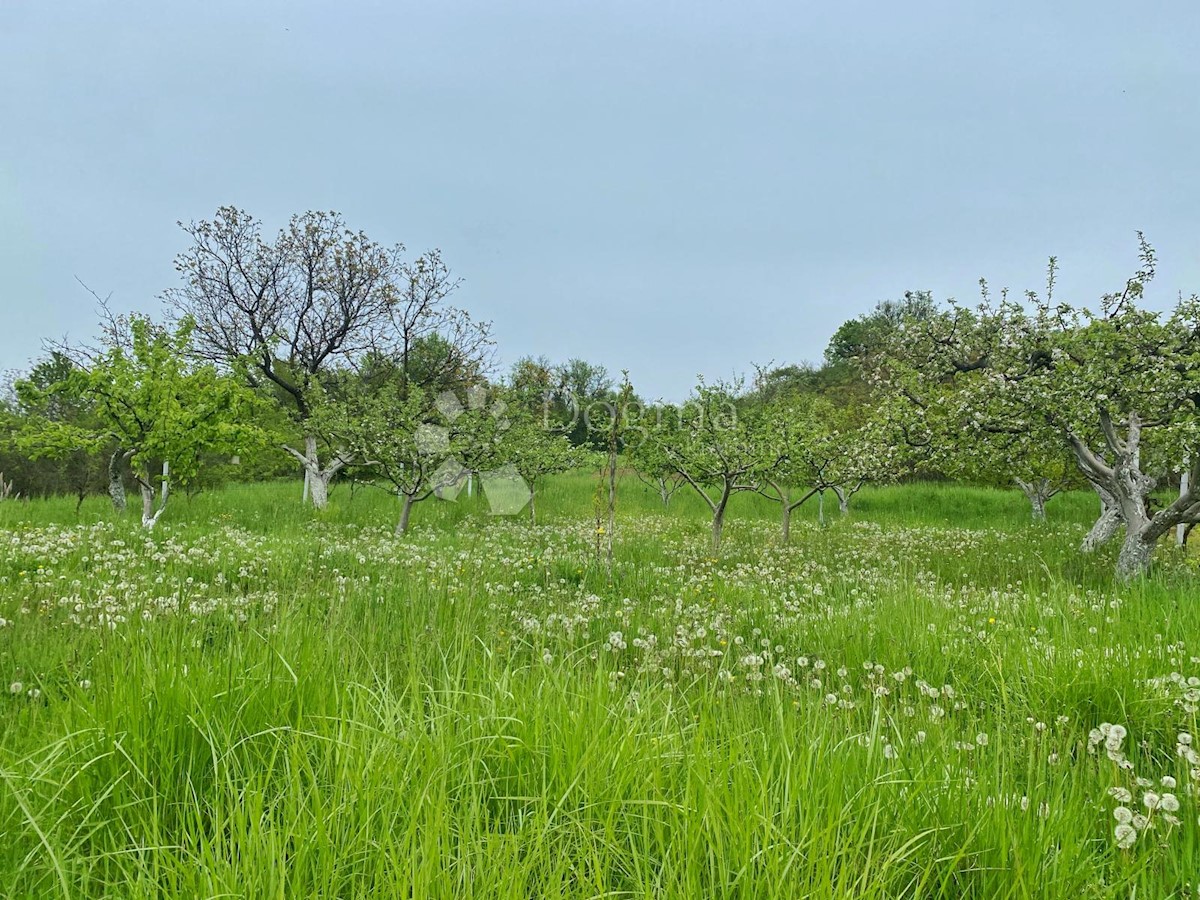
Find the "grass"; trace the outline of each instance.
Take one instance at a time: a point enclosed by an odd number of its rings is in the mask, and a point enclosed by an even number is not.
[[[1192,561],[1166,552],[1153,579],[1131,588],[1111,584],[1111,549],[1092,559],[1074,552],[1096,504],[1087,494],[1054,498],[1048,525],[1033,525],[1019,493],[919,484],[863,491],[848,518],[817,529],[813,506],[797,513],[790,546],[777,545],[777,509],[760,496],[737,497],[720,559],[709,558],[703,505],[680,493],[665,514],[653,493],[630,480],[621,489],[613,576],[596,559],[590,476],[556,478],[539,494],[540,525],[487,517],[479,500],[418,505],[410,535],[391,536],[398,503],[380,491],[338,489],[322,515],[301,508],[296,484],[238,486],[176,502],[151,536],[91,500],[76,518],[73,500],[0,504],[0,897],[18,898],[355,897],[1194,897],[1200,860],[1195,780],[1176,736],[1196,733],[1200,578]],[[1116,846],[1113,787],[1133,794],[1127,806],[1149,818],[1129,850]],[[1105,721],[1129,730],[1111,755],[1088,734]],[[1147,810],[1139,777],[1180,802]]]

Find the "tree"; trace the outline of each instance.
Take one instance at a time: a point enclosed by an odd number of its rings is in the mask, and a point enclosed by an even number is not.
[[[566,435],[574,445],[605,451],[608,441],[608,429],[617,399],[613,381],[604,367],[579,358],[573,358],[562,364],[553,364],[546,356],[521,358],[512,368],[508,378],[511,398],[541,418],[544,426]]]
[[[820,504],[818,515],[820,524],[825,525],[823,501],[825,492],[832,491],[837,495],[841,514],[848,514],[850,500],[870,478],[878,478],[888,470],[889,446],[881,437],[876,422],[858,422],[858,410],[840,408],[821,397],[796,395],[771,403],[757,421],[758,440],[763,451],[758,464],[759,493],[781,504],[781,541],[789,541],[791,513],[815,496]]]
[[[980,414],[980,401],[986,402],[986,385],[968,385],[972,373],[958,372],[952,379],[939,381],[928,377],[929,369],[906,372],[889,382],[894,394],[877,396],[882,421],[887,421],[895,435],[894,444],[902,450],[896,461],[918,472],[997,486],[1017,485],[1029,502],[1033,521],[1044,521],[1046,501],[1081,480],[1061,436],[1044,422],[1030,418],[1019,428],[1003,421],[1004,417]],[[978,390],[977,400],[966,404],[962,399]],[[965,326],[961,323],[947,327],[961,335]],[[892,360],[891,375],[896,376],[899,371]]]
[[[222,206],[213,220],[180,225],[193,243],[175,259],[184,285],[166,293],[172,309],[196,321],[196,351],[205,359],[225,367],[241,366],[254,385],[270,390],[291,411],[302,438],[303,450],[284,443],[283,449],[301,463],[314,507],[324,507],[332,478],[353,459],[343,447],[330,447],[331,460],[321,463],[317,432],[309,425],[314,395],[338,368],[353,367],[374,350],[395,358],[406,381],[419,368],[425,380],[441,383],[460,374],[485,367],[491,344],[486,328],[445,303],[458,285],[436,250],[407,262],[402,244],[386,247],[348,229],[340,215],[332,212],[308,212],[294,217],[272,242],[263,238],[261,224],[244,210]]]
[[[40,423],[49,421],[93,429],[96,423],[94,405],[89,399],[52,393],[49,388],[68,377],[74,364],[65,352],[56,350],[36,364],[21,381],[27,385],[18,392],[15,387],[8,398],[0,404],[0,428],[5,434],[0,440],[4,452],[3,468],[10,476],[19,479],[24,496],[65,492],[75,495],[77,512],[88,494],[102,490],[105,484],[105,467],[101,458],[104,448],[65,445],[46,448],[39,446],[36,439],[41,430]],[[118,480],[118,499],[123,500],[124,487]]]
[[[509,405],[509,426],[502,433],[498,453],[499,459],[512,466],[529,488],[529,510],[531,523],[536,523],[536,504],[538,488],[547,476],[564,472],[583,464],[587,451],[573,445],[565,436],[549,431],[530,414],[516,405]]]
[[[1156,270],[1153,250],[1139,233],[1141,266],[1120,291],[1102,297],[1097,312],[1053,301],[1057,262],[1051,259],[1045,297],[1027,292],[1025,304],[1010,300],[1005,292],[995,304],[984,285],[983,303],[973,312],[954,306],[918,326],[904,329],[889,354],[889,378],[903,391],[922,385],[941,386],[957,420],[973,422],[975,432],[993,434],[1054,433],[1106,504],[1105,515],[1120,520],[1125,532],[1116,567],[1117,577],[1127,580],[1149,571],[1156,541],[1177,525],[1200,521],[1200,419],[1197,415],[1200,386],[1200,298],[1181,299],[1167,315],[1137,306]],[[1190,487],[1162,509],[1152,511],[1149,497],[1165,473],[1178,470],[1183,459],[1190,459]]]
[[[651,427],[641,426],[644,439],[657,442],[658,450],[671,467],[704,501],[712,513],[711,546],[714,555],[719,553],[724,522],[730,498],[736,493],[756,489],[756,474],[760,469],[760,450],[754,431],[738,412],[737,399],[741,385],[722,383],[709,385],[701,378],[689,400],[680,407],[668,410],[666,421]]]
[[[311,420],[312,427],[346,449],[368,471],[387,482],[401,499],[401,510],[395,530],[396,535],[405,534],[409,527],[413,506],[439,491],[457,484],[465,474],[461,466],[451,462],[452,448],[449,431],[434,424],[439,416],[433,397],[421,387],[405,385],[401,379],[394,378],[370,389],[358,389],[335,400],[327,398],[315,400]]]
[[[38,419],[25,438],[30,445],[51,456],[70,448],[114,446],[112,461],[128,462],[142,495],[142,526],[152,529],[167,507],[168,495],[165,484],[156,509],[156,488],[161,484],[152,472],[153,463],[169,462],[172,481],[183,487],[196,477],[205,453],[234,453],[266,438],[255,422],[256,397],[232,377],[220,373],[210,365],[192,365],[191,347],[192,323],[185,319],[173,330],[165,329],[138,315],[118,320],[124,330],[119,334],[110,333],[105,349],[95,353],[82,353],[65,377],[44,389],[27,380],[17,388],[28,405],[91,403],[95,411],[94,423],[46,417]]]
[[[448,298],[462,285],[462,280],[452,275],[439,250],[433,249],[411,261],[398,261],[392,274],[393,296],[387,308],[389,327],[385,342],[388,350],[398,362],[402,380],[430,391],[452,390],[480,380],[491,366],[494,348],[489,323],[475,321],[463,310],[449,305]]]
[[[943,468],[946,473],[997,486],[1015,483],[1029,502],[1031,518],[1035,522],[1046,521],[1046,505],[1049,500],[1068,489],[1081,486],[1082,480],[1067,448],[1057,433],[1030,421],[1030,429],[1018,432],[982,430],[977,438],[979,445],[974,452],[960,454],[955,458],[964,464],[959,468],[949,463]]]
[[[671,498],[681,489],[687,485],[686,481],[679,473],[666,453],[661,442],[642,439],[636,439],[625,443],[626,460],[633,466],[637,478],[656,492],[665,511],[669,506]]]
[[[825,352],[825,360],[830,364],[853,361],[860,361],[884,349],[894,333],[907,322],[924,320],[935,314],[936,304],[930,291],[906,291],[902,299],[879,302],[872,312],[847,321],[840,326],[831,338]]]

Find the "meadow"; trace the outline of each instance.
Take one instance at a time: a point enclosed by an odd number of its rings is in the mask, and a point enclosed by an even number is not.
[[[636,480],[620,485],[612,574],[597,551],[592,475],[556,477],[538,496],[539,524],[488,516],[479,500],[418,505],[409,535],[395,538],[396,498],[340,485],[322,514],[301,507],[296,483],[235,486],[174,501],[153,533],[116,518],[103,499],[0,503],[0,896],[7,898],[585,898],[1186,897],[1200,892],[1200,757],[1193,748],[1200,694],[1200,573],[1194,560],[1165,547],[1152,578],[1127,586],[1112,582],[1113,546],[1089,558],[1076,549],[1097,509],[1094,494],[1067,494],[1050,501],[1048,524],[1033,525],[1020,493],[934,484],[864,489],[845,519],[829,504],[829,527],[818,528],[812,503],[798,511],[787,547],[778,542],[777,507],[754,495],[734,499],[720,558],[711,558],[705,510],[695,498],[677,494],[668,511]]]

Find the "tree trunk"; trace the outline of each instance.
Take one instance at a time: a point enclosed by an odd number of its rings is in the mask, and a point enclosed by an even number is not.
[[[311,499],[314,508],[323,509],[327,506],[329,486],[333,478],[350,460],[337,453],[325,468],[321,468],[319,461],[316,435],[311,434],[304,436],[305,450],[303,455],[285,444],[284,448],[301,462],[305,470],[305,492]]]
[[[1180,477],[1180,497],[1184,497],[1188,496],[1190,489],[1190,458],[1185,458],[1183,467]],[[1176,545],[1181,548],[1186,547],[1188,534],[1188,525],[1184,523],[1180,523],[1176,528]]]
[[[1115,500],[1109,492],[1103,488],[1093,485],[1101,501],[1101,514],[1093,525],[1084,539],[1081,548],[1081,552],[1086,553],[1094,552],[1097,548],[1106,544],[1117,534],[1121,526],[1121,520],[1120,513]]]
[[[615,512],[616,496],[616,485],[618,458],[618,416],[614,414],[609,443],[608,484],[607,509],[607,530],[605,534],[606,544],[606,564],[607,574],[610,582],[612,578],[614,555]]]
[[[820,527],[823,528],[826,526],[826,521],[824,511],[824,491],[818,491],[818,522]]]
[[[302,454],[285,445],[285,449],[300,461],[306,472],[302,497],[310,498],[315,509],[322,509],[327,506],[329,486],[333,476],[349,461],[337,455],[323,470],[320,465],[317,446],[317,436],[309,433],[304,439],[305,450]]]
[[[529,500],[530,524],[532,525],[536,525],[536,492],[531,488]]]
[[[1149,573],[1154,548],[1157,538],[1148,541],[1141,530],[1135,532],[1128,529],[1118,557],[1116,569],[1116,576],[1123,581],[1129,581]]]
[[[790,539],[790,523],[792,512],[792,507],[787,496],[785,495],[782,503],[781,526],[781,543],[785,545],[789,543]]]
[[[1026,481],[1020,478],[1013,478],[1031,504],[1031,512],[1034,522],[1044,522],[1046,518],[1045,506],[1050,494],[1049,480],[1045,478],[1036,478],[1030,481]]]
[[[664,509],[669,509],[670,494],[666,479],[661,476],[658,480],[660,498]]]
[[[304,463],[307,474],[307,486],[313,506],[317,509],[324,509],[328,501],[328,490],[329,478],[324,477],[325,473],[320,469],[317,447],[317,439],[315,435],[309,434],[304,437],[305,445]]]
[[[725,506],[721,505],[716,508],[713,513],[711,540],[711,552],[714,557],[718,556],[720,551],[725,510]]]
[[[410,520],[412,507],[414,502],[412,495],[408,494],[402,494],[402,505],[400,517],[395,529],[395,534],[398,536],[406,534],[408,529]]]
[[[147,530],[152,530],[166,508],[165,500],[155,511],[155,493],[153,487],[148,478],[139,477],[138,478],[142,499],[142,527]]]
[[[1143,426],[1139,415],[1132,411],[1128,414],[1126,436],[1122,438],[1107,411],[1101,408],[1100,425],[1111,455],[1112,463],[1092,450],[1077,434],[1069,433],[1069,440],[1080,468],[1094,485],[1104,502],[1112,501],[1126,529],[1115,573],[1120,580],[1129,580],[1149,572],[1156,542],[1177,525],[1195,523],[1200,516],[1200,460],[1193,459],[1189,471],[1189,487],[1169,506],[1151,515],[1148,500],[1157,480],[1140,469],[1140,439]]]
[[[328,501],[328,487],[333,473],[325,472],[310,473],[310,494],[313,506],[317,510],[326,508]]]
[[[838,499],[839,511],[842,516],[849,515],[849,505],[852,494],[840,486],[834,486],[833,490]]]
[[[115,512],[124,513],[127,508],[126,494],[121,469],[121,465],[125,458],[123,452],[119,449],[112,454],[109,463],[109,493]]]

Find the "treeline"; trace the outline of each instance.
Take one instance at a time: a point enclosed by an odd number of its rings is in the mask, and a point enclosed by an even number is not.
[[[93,346],[55,346],[29,371],[12,377],[0,398],[0,470],[8,496],[89,495],[108,491],[120,507],[126,490],[140,491],[146,504],[166,480],[175,489],[196,491],[231,478],[251,480],[305,473],[304,496],[320,508],[334,478],[379,476],[378,444],[349,431],[369,406],[378,416],[381,397],[403,403],[418,424],[446,418],[435,404],[440,395],[475,396],[483,388],[577,450],[604,452],[619,387],[605,368],[577,358],[557,364],[544,357],[520,359],[507,374],[496,372],[490,328],[451,302],[460,282],[436,250],[410,256],[402,245],[383,245],[349,228],[336,212],[310,212],[295,216],[274,236],[245,210],[225,206],[211,220],[180,224],[187,246],[174,261],[181,281],[165,291],[161,317],[124,316],[102,306],[99,342]],[[828,396],[839,405],[864,399],[863,382],[851,366],[853,336],[842,336],[824,365],[767,369],[739,402],[746,405],[784,394]],[[391,417],[386,426],[397,430],[406,424]]]
[[[322,508],[335,480],[349,480],[386,489],[400,498],[397,532],[406,531],[415,505],[432,496],[451,497],[477,477],[495,512],[535,511],[538,484],[549,474],[588,464],[605,472],[609,541],[618,467],[634,470],[668,504],[678,490],[695,491],[712,511],[712,550],[717,553],[731,498],[755,491],[779,503],[781,540],[788,540],[793,510],[814,501],[824,522],[827,494],[845,514],[855,493],[867,483],[932,476],[1022,488],[1035,520],[1044,518],[1047,500],[1070,486],[1092,486],[1101,511],[1081,550],[1089,551],[1123,533],[1117,569],[1124,578],[1146,572],[1159,537],[1200,521],[1200,300],[1181,300],[1165,315],[1139,305],[1155,270],[1153,250],[1142,240],[1140,267],[1120,290],[1102,298],[1097,312],[1057,301],[1053,259],[1044,295],[992,296],[984,282],[979,304],[938,303],[927,291],[910,292],[840,326],[819,365],[759,366],[748,381],[698,382],[687,401],[673,406],[638,397],[634,384],[584,360],[521,359],[506,373],[497,372],[491,330],[452,302],[460,283],[436,249],[414,255],[351,230],[335,212],[297,214],[274,235],[246,211],[225,207],[212,220],[182,224],[186,245],[175,261],[180,281],[165,292],[163,315],[153,318],[102,311],[101,338],[95,346],[60,346],[12,383],[0,403],[0,496],[109,493],[116,508],[124,509],[128,489],[140,493],[143,525],[154,527],[174,490],[194,491],[227,478],[254,480],[303,472],[302,500]],[[1179,497],[1163,503],[1155,489],[1181,480]]]

